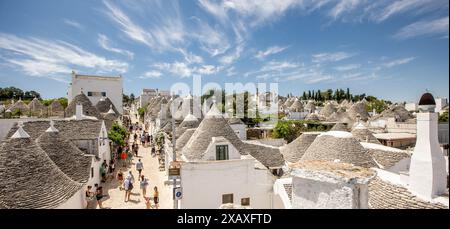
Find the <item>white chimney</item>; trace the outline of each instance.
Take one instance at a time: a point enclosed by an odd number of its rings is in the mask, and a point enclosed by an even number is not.
[[[76,107],[76,117],[75,115],[76,120],[82,120],[83,116],[83,109],[82,104],[77,104]]]
[[[416,143],[411,160],[409,175],[409,190],[413,193],[424,199],[429,200],[438,195],[443,194],[446,190],[447,181],[446,162],[438,141],[438,114],[434,112],[435,102],[433,96],[429,93],[425,93],[421,98],[419,104],[420,113],[417,113],[417,136]]]

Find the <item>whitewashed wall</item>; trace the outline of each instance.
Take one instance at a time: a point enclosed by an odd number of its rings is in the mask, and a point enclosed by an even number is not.
[[[74,194],[71,198],[61,205],[56,208],[58,209],[81,209],[85,208],[84,203],[85,203],[84,198],[84,190],[83,188],[78,191],[78,192]]]
[[[243,140],[247,140],[246,127],[246,125],[244,124],[232,124],[234,125],[230,125],[230,126],[237,135],[239,138],[239,139]]]
[[[216,146],[219,145],[228,145],[228,149],[229,159],[239,159],[242,157],[241,156],[237,149],[227,140],[223,138],[217,138],[213,137],[211,142],[207,148],[203,157],[202,160],[206,160],[211,161],[216,160]]]
[[[96,92],[106,92],[106,96],[110,99],[116,108],[120,112],[118,113],[123,113],[123,107],[122,103],[123,95],[123,81],[121,77],[115,77],[107,80],[103,77],[98,79],[94,77],[90,78],[78,77],[76,78],[72,77],[72,84],[69,89],[68,98],[69,104],[75,96],[81,93],[81,89],[86,96],[89,91]],[[100,96],[96,97],[92,96],[87,96],[93,104],[95,106],[102,97]]]
[[[181,181],[183,189],[183,198],[180,202],[180,207],[183,209],[207,208],[212,209],[217,209],[222,203],[222,194],[234,194],[234,203],[241,204],[241,198],[250,198],[250,204],[252,208],[271,208],[271,197],[273,183],[273,179],[267,170],[255,171],[255,159],[243,159],[241,160],[213,161],[203,162],[183,162],[181,172]]]

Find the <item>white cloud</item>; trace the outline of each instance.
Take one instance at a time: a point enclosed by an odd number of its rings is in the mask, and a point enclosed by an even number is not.
[[[290,62],[286,61],[270,61],[266,63],[265,63],[263,67],[259,70],[253,71],[248,72],[243,75],[246,77],[252,75],[270,72],[275,72],[279,75],[284,73],[287,70],[291,70],[299,67],[301,66],[297,63]]]
[[[162,75],[162,73],[158,71],[153,70],[151,71],[146,72],[141,76],[138,78],[143,79],[148,79],[152,78],[150,79],[160,78]]]
[[[379,15],[377,15],[376,21],[380,22],[385,20],[392,16],[392,15],[407,11],[418,6],[429,3],[429,1],[425,0],[402,0],[400,1],[395,1],[393,2],[389,5],[385,7]]]
[[[348,65],[338,66],[334,68],[335,70],[340,71],[348,71],[360,68],[362,66],[359,64],[350,64]]]
[[[179,14],[178,5],[173,1],[168,1],[170,5],[162,5],[161,2],[153,2],[153,5],[149,6],[151,3],[146,4],[147,7],[152,7],[152,12],[148,14],[153,17],[147,21],[154,23],[147,29],[145,29],[141,26],[133,22],[120,8],[108,1],[103,0],[103,2],[107,9],[106,13],[112,21],[114,21],[127,36],[131,39],[146,45],[152,49],[157,51],[168,50],[175,50],[178,44],[183,43],[185,35],[184,27]]]
[[[108,37],[102,34],[99,34],[98,37],[98,42],[101,47],[106,50],[111,52],[118,53],[124,55],[129,57],[127,58],[133,59],[134,55],[134,53],[127,50],[119,49],[120,48],[115,48],[111,46],[111,42]]]
[[[241,54],[242,53],[244,48],[244,44],[242,43],[243,44],[238,44],[232,52],[219,58],[219,62],[222,64],[227,65],[229,65],[233,63],[238,59],[240,58]]]
[[[262,60],[266,57],[271,55],[279,53],[285,50],[288,47],[273,46],[268,48],[264,51],[258,51],[258,52],[255,56],[255,58]]]
[[[417,58],[415,57],[407,57],[409,58],[405,58],[393,60],[389,62],[383,64],[383,67],[387,68],[391,68],[396,66],[406,64],[414,60],[415,59]]]
[[[197,74],[198,75],[209,75],[214,74],[220,71],[222,69],[213,65],[189,66],[191,65],[189,64],[184,62],[180,62],[176,61],[177,62],[169,63],[157,63],[153,65],[153,67],[159,70],[164,71],[173,75],[181,78],[190,77]]]
[[[343,75],[342,77],[342,80],[346,82],[349,81],[358,81],[365,80],[376,79],[377,77],[378,76],[373,73],[368,75],[367,74],[359,73],[354,73],[352,74]]]
[[[228,17],[226,11],[222,5],[213,3],[211,1],[207,0],[199,0],[198,2],[200,7],[204,8],[203,9],[217,18],[222,22],[225,22],[225,19],[226,21]]]
[[[158,63],[154,65],[154,67],[160,70],[166,71],[172,74],[181,78],[189,77],[192,76],[193,72],[193,71],[186,63],[180,62],[176,62],[172,63]]]
[[[318,76],[311,78],[306,81],[306,83],[311,84],[317,83],[325,81],[328,81],[334,78],[328,75],[318,75]]]
[[[448,35],[449,31],[449,16],[445,17],[429,21],[430,20],[424,20],[416,22],[400,29],[393,37],[401,40],[415,37],[420,36],[443,35]]]
[[[286,11],[299,5],[303,1],[297,0],[282,0],[284,1],[276,0],[268,0],[250,1],[232,0],[228,0],[222,2],[223,7],[227,10],[232,10],[245,17],[251,20],[250,25],[254,26],[267,21],[276,19],[281,16],[283,16]]]
[[[187,50],[180,48],[177,50],[183,55],[185,60],[188,64],[195,63],[203,63],[203,61],[204,61],[202,57],[194,54],[192,52],[188,52]]]
[[[10,52],[6,61],[22,70],[27,74],[33,76],[45,76],[55,74],[69,74],[71,69],[77,67],[85,68],[99,72],[125,73],[128,69],[128,63],[116,60],[110,60],[87,51],[69,43],[61,41],[46,40],[37,38],[22,38],[12,35],[0,33],[0,48]]]
[[[108,16],[121,27],[122,31],[123,32],[130,38],[134,40],[144,44],[150,47],[154,47],[155,43],[152,35],[144,30],[144,29],[132,22],[129,17],[125,14],[118,8],[114,5],[110,3],[107,1],[103,1],[104,5],[105,4],[109,11],[107,13]]]
[[[200,48],[209,54],[214,57],[215,56],[220,55],[226,52],[231,46],[226,35],[218,29],[212,27],[208,24],[195,17],[191,17],[196,23],[197,21],[195,31],[190,35],[197,39],[200,44]]]
[[[351,11],[355,9],[361,2],[361,0],[340,0],[329,12],[329,16],[335,19],[336,19],[342,15],[343,14]]]
[[[208,75],[213,74],[217,72],[217,68],[215,66],[211,65],[204,65],[199,68],[195,71],[199,74],[204,75]]]
[[[63,22],[68,25],[78,29],[83,30],[84,28],[81,24],[75,21],[67,19],[64,19]]]
[[[237,14],[239,18],[247,19],[252,27],[260,24],[264,22],[270,21],[276,19],[281,16],[289,9],[299,6],[302,2],[301,0],[266,0],[252,1],[230,0],[225,0],[218,2],[214,2],[206,0],[200,0],[199,4],[203,9],[217,18],[223,23],[226,23],[230,18],[229,14]]]
[[[415,16],[431,12],[436,15],[440,15],[437,13],[448,11],[448,7],[449,3],[448,0],[397,0],[393,1],[373,1],[369,1],[369,5],[365,7],[364,13],[368,15],[368,19],[379,23],[384,21],[396,15],[401,14],[410,14]]]
[[[237,75],[236,70],[235,72],[235,67],[233,66],[227,69],[226,70],[226,75],[229,76]]]
[[[323,53],[315,54],[311,57],[313,57],[312,62],[316,63],[329,62],[335,62],[343,60],[351,57],[355,55],[355,54],[348,53],[344,52],[336,52],[334,53]]]

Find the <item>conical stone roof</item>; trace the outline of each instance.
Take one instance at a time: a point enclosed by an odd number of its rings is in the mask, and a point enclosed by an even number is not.
[[[34,98],[28,105],[29,109],[32,111],[37,112],[45,109],[45,106],[36,98]]]
[[[53,100],[51,104],[50,103],[50,108],[52,112],[63,112],[64,110],[63,106],[61,104],[58,100]]]
[[[118,114],[119,113],[112,102],[108,97],[107,97],[100,99],[100,101],[95,106],[100,113],[107,113],[111,107],[116,114]]]
[[[289,97],[283,105],[288,108],[292,105],[294,101],[290,98]]]
[[[195,128],[191,129],[186,129],[176,140],[176,148],[177,152],[180,152],[187,143],[195,131]]]
[[[317,160],[323,160],[332,162],[338,160],[341,162],[348,163],[367,168],[374,167],[377,165],[373,160],[366,149],[355,139],[351,133],[342,131],[330,131],[322,134],[318,136],[306,151],[300,161]]]
[[[195,131],[183,150],[182,152],[188,160],[201,160],[203,157],[207,148],[212,140],[212,137],[223,137],[229,141],[242,154],[246,154],[243,150],[243,145],[234,132],[215,105],[214,103],[211,108],[196,130]]]
[[[83,113],[84,115],[98,118],[102,118],[99,112],[96,107],[93,106],[91,102],[85,94],[81,93],[82,94],[77,95],[68,105],[65,111],[66,111],[66,116],[69,117],[74,116],[76,113],[76,107],[77,103],[82,105]]]
[[[328,103],[323,107],[325,108],[321,109],[320,114],[324,116],[326,118],[327,118],[333,114],[336,110],[336,109],[332,103]]]
[[[13,112],[17,111],[15,110],[19,110],[23,113],[28,111],[29,109],[29,108],[22,100],[18,100],[17,102],[12,105],[9,109],[10,110]]]
[[[372,133],[372,132],[365,127],[362,123],[358,123],[358,124],[351,132],[352,134],[358,141],[363,142],[368,142],[372,143],[381,144],[378,140]]]
[[[294,112],[302,112],[303,110],[303,106],[301,102],[297,99],[295,99],[295,100],[291,106],[289,107],[289,111]]]
[[[192,114],[188,114],[176,129],[175,134],[177,138],[181,136],[187,129],[196,128],[198,127],[200,123],[198,119],[193,115]]]
[[[317,114],[313,113],[308,114],[305,118],[305,120],[315,121],[319,121],[320,119],[320,118]]]
[[[367,121],[369,117],[369,115],[366,109],[366,103],[362,101],[361,101],[352,105],[348,111],[348,113],[350,117],[353,121],[357,121],[359,115],[360,120]]]
[[[403,122],[409,119],[410,119],[414,118],[412,114],[403,107],[405,106],[399,105],[394,105],[389,108],[385,110],[380,114],[375,116],[370,119],[373,120],[374,120],[382,118],[386,119],[387,118],[398,118],[398,121]]]
[[[348,131],[347,125],[344,123],[337,123],[329,130],[334,131]]]
[[[82,188],[82,184],[74,181],[61,171],[47,154],[30,138],[10,138],[3,143],[0,149],[0,201],[5,208],[16,209],[23,209],[56,208],[65,203],[72,197]]]
[[[282,153],[285,160],[292,163],[298,162],[315,139],[322,132],[305,132],[300,135],[300,136],[290,143],[280,148],[280,152]]]
[[[50,128],[40,136],[36,141],[39,146],[43,149],[53,162],[57,165],[59,169],[67,175],[73,180],[81,183],[85,183],[89,180],[92,157],[86,155],[81,151],[67,139],[65,138],[55,129],[57,131],[51,130]]]
[[[308,102],[305,107],[305,108],[303,109],[308,110],[312,112],[314,112],[314,111],[316,107],[314,101],[308,101]]]

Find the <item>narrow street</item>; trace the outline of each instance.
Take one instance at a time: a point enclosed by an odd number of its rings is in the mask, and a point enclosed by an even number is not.
[[[172,190],[172,186],[163,185],[167,178],[165,171],[159,171],[158,156],[152,157],[150,147],[144,147],[139,143],[138,157],[133,156],[132,163],[127,167],[122,167],[118,164],[116,167],[116,173],[121,168],[125,177],[130,170],[135,178],[134,187],[131,193],[130,200],[125,203],[125,191],[119,189],[119,184],[116,178],[110,180],[105,184],[103,185],[107,195],[104,199],[103,206],[104,208],[119,209],[145,209],[146,205],[145,200],[142,195],[142,191],[139,186],[138,175],[135,165],[140,158],[144,166],[142,173],[149,181],[146,196],[151,198],[152,208],[154,208],[153,197],[153,188],[157,185],[159,193],[159,209],[173,209]],[[138,121],[135,116],[135,112],[132,110],[130,115],[133,123]],[[132,142],[132,134],[130,134],[131,139],[128,141]]]

